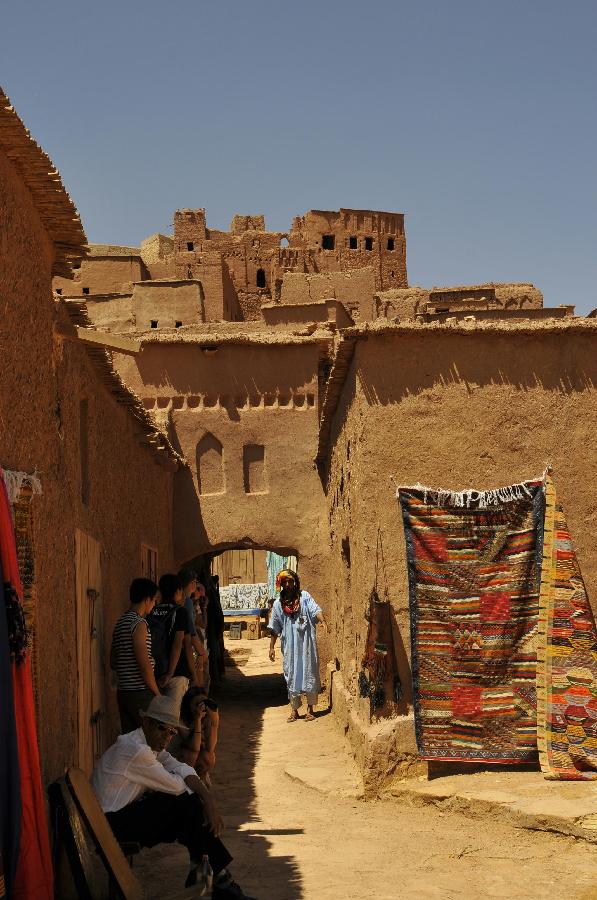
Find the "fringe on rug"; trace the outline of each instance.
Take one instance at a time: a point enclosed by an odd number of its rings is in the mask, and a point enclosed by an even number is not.
[[[16,471],[5,469],[0,469],[0,473],[4,480],[8,496],[9,502],[11,506],[16,502],[21,492],[24,483],[27,483],[33,494],[42,494],[42,487],[40,479],[37,473],[29,474],[20,471]]]
[[[541,477],[514,484],[485,491],[472,490],[454,491],[443,489],[432,489],[420,483],[409,486],[396,486],[396,495],[398,499],[400,491],[415,490],[424,493],[423,503],[429,502],[440,507],[449,507],[468,508],[472,506],[481,509],[490,508],[497,505],[532,497],[530,487],[545,481],[547,476],[551,471],[551,467],[547,467]]]

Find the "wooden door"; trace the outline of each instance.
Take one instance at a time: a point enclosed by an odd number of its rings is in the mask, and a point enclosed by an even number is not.
[[[89,777],[95,763],[105,748],[105,683],[103,601],[101,586],[100,545],[94,538],[76,529],[76,609],[78,680],[78,765]]]

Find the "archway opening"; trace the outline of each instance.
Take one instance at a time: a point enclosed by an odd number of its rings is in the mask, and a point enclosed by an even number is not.
[[[265,547],[255,544],[248,538],[239,542],[214,547],[208,552],[188,560],[183,566],[196,572],[200,583],[204,585],[208,599],[206,639],[209,645],[209,668],[212,681],[215,685],[224,678],[228,668],[243,667],[251,655],[266,659],[270,634],[267,628],[273,604],[279,594],[275,578],[282,569],[289,568],[300,574],[300,561],[296,549],[284,547]]]

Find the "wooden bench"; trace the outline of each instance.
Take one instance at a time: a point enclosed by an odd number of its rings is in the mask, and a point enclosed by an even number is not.
[[[70,866],[76,893],[68,895],[74,900],[97,900],[97,880],[98,856],[108,877],[110,900],[141,900],[145,896],[143,889],[131,870],[132,859],[141,849],[137,842],[119,843],[113,833],[88,779],[80,769],[70,768],[64,777],[49,786],[50,809],[55,831],[54,853],[63,851]],[[169,900],[189,900],[189,889],[178,891],[174,889],[168,893]],[[62,900],[66,900],[68,896],[59,892],[55,895]]]
[[[124,900],[143,900],[143,891],[128,862],[140,849],[138,844],[119,845],[100,806],[96,796],[86,776],[80,769],[70,768],[64,777],[50,785],[48,792],[55,837],[55,859],[62,848],[69,863],[78,897],[82,900],[96,900],[93,893],[94,879],[94,862],[87,839],[89,835],[102,862],[109,879],[111,896]]]

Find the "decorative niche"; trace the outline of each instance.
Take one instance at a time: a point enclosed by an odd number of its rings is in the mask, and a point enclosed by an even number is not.
[[[199,493],[203,495],[210,495],[225,493],[225,484],[223,462],[223,445],[214,435],[208,432],[203,437],[197,446],[197,474]]]
[[[243,466],[244,488],[246,494],[264,493],[268,493],[268,487],[266,461],[265,446],[256,444],[246,444],[243,449]]]

